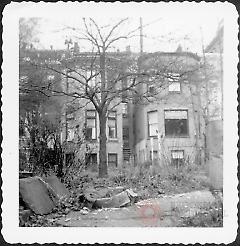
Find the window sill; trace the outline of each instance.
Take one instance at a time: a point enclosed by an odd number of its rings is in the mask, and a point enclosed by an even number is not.
[[[168,91],[169,94],[181,94],[181,90],[180,92],[178,91]]]
[[[98,142],[97,139],[86,139],[87,142],[89,142],[93,143]]]
[[[148,136],[148,138],[146,139],[150,140],[151,138],[156,139],[159,137],[157,136]]]
[[[185,135],[181,136],[163,136],[166,138],[190,138],[190,136],[188,135]]]
[[[117,139],[108,139],[108,142],[119,142],[119,140]]]

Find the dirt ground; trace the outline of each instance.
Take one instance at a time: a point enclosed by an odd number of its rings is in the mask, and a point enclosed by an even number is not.
[[[95,227],[104,226],[109,227],[120,226],[160,226],[164,227],[191,226],[191,227],[198,226],[204,227],[209,226],[222,226],[222,202],[220,198],[222,195],[221,191],[216,194],[212,191],[204,169],[197,166],[194,166],[176,170],[165,170],[165,172],[151,172],[144,170],[110,170],[108,178],[98,178],[96,172],[86,171],[67,180],[65,184],[71,193],[71,201],[66,203],[60,204],[50,215],[31,215],[29,220],[19,226],[65,226],[69,227],[76,226],[82,226]],[[106,187],[117,187],[121,186],[125,189],[131,189],[138,195],[136,203],[126,207],[120,208],[109,208],[95,209],[89,208],[79,200],[79,194],[82,194],[87,188]]]

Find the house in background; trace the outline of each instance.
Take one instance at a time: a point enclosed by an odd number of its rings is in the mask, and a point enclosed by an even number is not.
[[[207,162],[208,172],[211,182],[214,188],[219,189],[223,189],[223,54],[224,56],[223,44],[224,24],[222,19],[219,24],[215,37],[213,39],[205,49],[205,57],[203,57],[203,61],[208,69],[207,73],[208,75],[207,79],[209,95],[209,110],[208,123],[206,129],[207,133],[206,136],[208,152],[208,158]]]
[[[138,89],[140,93],[149,96],[146,100],[140,104],[135,104],[134,114],[135,156],[137,163],[156,161],[159,165],[172,164],[178,166],[186,162],[202,162],[204,140],[203,136],[204,132],[204,123],[202,115],[201,102],[199,91],[201,79],[198,73],[200,58],[195,54],[178,49],[178,51],[167,53],[163,52],[141,55],[141,70],[146,72],[151,71],[161,71],[161,75],[145,79],[149,80],[141,84]]]
[[[63,108],[62,117],[62,131],[61,136],[66,155],[66,159],[76,158],[81,162],[85,162],[86,167],[94,170],[98,170],[99,156],[99,143],[100,123],[98,113],[90,100],[85,98],[73,100],[66,97]],[[125,163],[131,161],[133,145],[133,136],[132,131],[133,127],[132,120],[132,104],[126,92],[118,96],[110,103],[107,118],[106,134],[107,136],[107,159],[108,167],[113,169],[123,165]],[[76,91],[80,93],[84,90],[91,90],[91,88],[98,93],[97,89],[100,85],[101,81],[98,64],[98,57],[93,57],[92,53],[79,53],[78,55],[71,58],[73,60],[72,64],[72,68],[88,78],[92,73],[97,75],[88,81],[88,88],[84,87],[84,85],[79,85],[77,81],[71,78],[62,77],[62,89],[68,93]],[[123,52],[114,52],[106,54],[108,67],[112,66],[114,71],[106,69],[107,82],[108,80],[108,76],[116,76],[114,73],[116,66],[121,71],[127,69],[125,65],[121,64],[119,66],[118,62],[122,60],[127,64],[126,59],[122,59],[131,55],[129,51]],[[125,79],[116,83],[121,88],[129,82]],[[73,72],[69,72],[70,77],[72,76],[81,79],[81,76]],[[93,59],[96,67],[91,67]],[[83,65],[86,66],[83,70]]]

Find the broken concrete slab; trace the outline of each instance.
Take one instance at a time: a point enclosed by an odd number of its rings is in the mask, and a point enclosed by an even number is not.
[[[195,216],[201,209],[204,204],[209,204],[215,201],[214,197],[210,191],[198,191],[170,196],[165,196],[160,198],[144,200],[132,206],[119,208],[105,208],[92,211],[83,215],[79,212],[71,212],[64,218],[59,219],[57,223],[58,225],[68,227],[84,227],[88,226],[111,227],[115,226],[117,227],[144,226],[153,227],[151,226],[164,227],[169,227],[167,226],[175,227],[181,225],[181,218],[192,216]],[[172,211],[173,207],[178,210]]]
[[[55,206],[55,205],[49,196],[49,192],[46,186],[39,178],[40,177],[29,177],[31,178],[27,178],[21,179],[19,181],[19,191],[22,199],[25,203],[31,210],[37,214],[41,214],[41,215],[50,213]]]
[[[109,188],[99,188],[89,187],[91,188],[87,188],[83,193],[86,200],[93,203],[98,199],[103,198],[107,196],[109,190],[107,189]]]
[[[211,192],[207,190],[203,190],[205,191],[196,191],[187,193],[179,194],[168,196],[163,196],[159,198],[151,199],[144,200],[136,203],[136,205],[140,207],[143,206],[147,207],[150,204],[154,204],[154,206],[158,207],[163,211],[165,211],[172,212],[170,211],[177,208],[179,211],[180,209],[185,211],[192,208],[198,208],[205,207],[211,204],[215,201],[215,198]]]
[[[118,187],[107,187],[108,191],[107,195],[110,196],[116,195],[116,194],[120,193],[125,190],[125,188],[121,186],[116,186]]]
[[[126,192],[127,192],[130,199],[132,203],[135,203],[137,201],[138,195],[139,194],[135,193],[132,189],[127,189]]]
[[[55,175],[53,175],[42,179],[44,183],[45,181],[47,186],[47,187],[54,197],[58,200],[65,199],[63,198],[68,198],[70,196],[70,192],[68,190],[59,180]]]
[[[131,201],[129,197],[127,192],[125,191],[123,192],[122,192],[109,198],[101,198],[96,200],[93,206],[95,208],[118,208],[124,206],[128,204],[130,204]]]

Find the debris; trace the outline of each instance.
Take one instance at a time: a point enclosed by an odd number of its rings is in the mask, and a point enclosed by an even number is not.
[[[35,176],[35,177],[20,179],[19,184],[20,182],[20,197],[23,201],[31,210],[37,214],[47,214],[53,211],[58,202],[60,202],[69,197],[70,195],[69,191],[65,187],[58,179],[56,176],[52,176],[45,178]]]
[[[84,209],[80,210],[80,213],[83,215],[85,215],[89,213],[87,210],[82,210]]]
[[[55,175],[51,175],[53,176],[50,176],[42,179],[47,183],[48,188],[50,188],[50,192],[53,192],[54,197],[58,199],[58,200],[66,198],[68,198],[70,195],[69,191],[66,188],[59,180]]]
[[[67,222],[71,220],[71,219],[72,218],[68,218],[63,221]]]
[[[37,214],[47,214],[51,212],[55,206],[55,205],[51,199],[50,199],[46,185],[40,181],[38,177],[29,177],[31,178],[27,178],[21,179],[19,181],[19,190],[21,198],[30,209]]]
[[[124,206],[131,203],[129,202],[131,202],[128,195],[128,192],[124,191],[120,193],[111,197],[112,198],[105,198],[97,199],[94,204],[93,207],[98,208],[116,208]]]
[[[19,213],[20,226],[24,224],[29,218],[32,214],[32,211],[30,210],[21,210]]]

